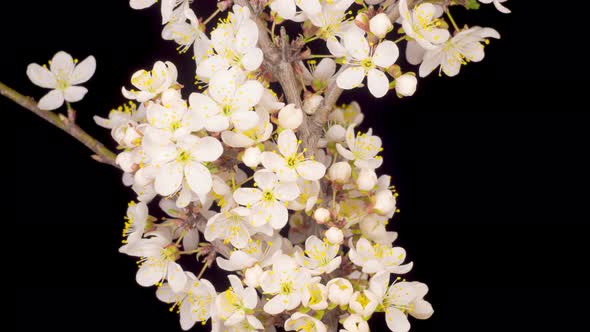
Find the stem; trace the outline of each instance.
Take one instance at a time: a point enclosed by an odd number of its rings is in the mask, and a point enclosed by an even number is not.
[[[92,157],[95,160],[119,168],[115,161],[116,155],[97,140],[88,134],[73,121],[62,115],[52,112],[39,109],[37,103],[31,98],[23,95],[0,82],[0,94],[16,103],[34,113],[48,122],[61,129],[79,141],[95,153]],[[72,111],[67,112],[73,120],[75,113],[72,108],[67,108]]]
[[[319,38],[320,37],[316,35],[305,39],[304,42],[304,43],[308,43],[315,40]]]
[[[312,55],[308,57],[308,59],[321,58],[336,58],[336,56],[330,55]]]
[[[454,19],[451,14],[449,10],[447,9],[446,8],[445,12],[450,21],[453,26],[456,32],[460,30]]]
[[[395,40],[394,43],[398,44],[397,43],[406,39],[407,39],[407,36],[405,35]]]
[[[203,25],[206,25],[208,23],[216,16],[222,11],[218,8],[215,12],[210,15],[204,22],[203,20]]]
[[[203,267],[199,273],[197,277],[197,279],[201,279],[202,276],[206,269],[208,268],[209,264],[207,263],[205,263]]]

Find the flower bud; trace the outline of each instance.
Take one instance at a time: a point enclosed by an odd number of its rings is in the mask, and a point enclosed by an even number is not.
[[[258,147],[250,147],[245,150],[243,155],[242,158],[243,163],[247,166],[251,168],[255,168],[256,167],[260,164],[261,160],[261,155],[262,153]]]
[[[417,85],[417,78],[413,75],[407,73],[402,75],[395,79],[395,88],[398,95],[405,96],[411,96],[415,93]]]
[[[332,244],[340,244],[343,242],[344,236],[342,230],[336,227],[330,227],[325,233],[325,235],[328,241]]]
[[[262,276],[263,272],[262,268],[257,264],[247,269],[246,268],[244,282],[247,286],[255,288],[260,286],[260,277]]]
[[[349,280],[342,278],[336,278],[329,281],[326,285],[328,289],[328,297],[330,301],[338,305],[346,305],[348,304],[353,293],[353,289],[352,285]]]
[[[356,182],[358,189],[364,191],[368,191],[374,188],[374,187],[377,183],[377,178],[376,174],[373,170],[367,169],[361,169],[361,171],[360,171]]]
[[[370,331],[368,323],[361,316],[357,314],[351,314],[342,322],[343,326],[344,327],[346,331],[368,332]],[[371,315],[368,315],[364,317],[367,317]]]
[[[351,167],[348,162],[341,161],[343,162],[338,162],[334,164],[329,168],[328,175],[329,179],[335,182],[341,183],[345,183],[350,179],[352,171]]]
[[[323,224],[329,221],[331,217],[330,211],[324,208],[319,208],[315,210],[314,214],[314,218],[318,223]]]
[[[343,142],[345,139],[346,129],[340,125],[339,124],[335,124],[330,127],[327,132],[326,131],[325,137],[328,142]]]
[[[381,39],[385,37],[387,33],[391,31],[393,27],[393,25],[391,21],[385,13],[380,13],[370,19],[369,24],[370,28],[370,32]]]
[[[369,31],[369,16],[364,12],[360,12],[355,18],[354,22],[356,25],[358,27],[363,30],[367,32]]]
[[[390,190],[380,190],[375,194],[374,198],[375,202],[372,208],[377,212],[382,215],[387,215],[391,214],[395,211],[396,205],[396,200],[393,194]]]
[[[314,114],[323,100],[323,96],[315,94],[314,94],[304,100],[303,109],[304,112],[309,115]]]
[[[280,110],[278,117],[279,125],[284,128],[289,129],[294,129],[298,128],[301,124],[303,120],[303,113],[301,109],[295,107],[295,104],[288,104]]]

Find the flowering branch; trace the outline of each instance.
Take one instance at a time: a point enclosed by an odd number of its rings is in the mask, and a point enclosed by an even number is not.
[[[34,99],[23,95],[1,82],[0,83],[0,94],[13,101],[23,107],[34,113],[48,122],[61,129],[79,141],[95,153],[92,157],[96,161],[118,167],[115,161],[116,155],[97,140],[91,136],[81,128],[69,118],[62,115],[40,109]],[[68,108],[69,113],[72,109]]]

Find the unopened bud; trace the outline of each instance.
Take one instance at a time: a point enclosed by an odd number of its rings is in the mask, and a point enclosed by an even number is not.
[[[369,17],[366,12],[362,12],[356,15],[354,22],[356,25],[358,27],[363,30],[367,32],[369,31],[370,23]]]
[[[388,215],[394,211],[396,207],[396,200],[393,194],[390,190],[380,190],[375,194],[374,198],[375,202],[372,208],[377,212],[382,215]]]
[[[258,147],[250,147],[245,150],[243,155],[242,158],[243,163],[247,166],[251,168],[255,168],[256,167],[260,164],[261,160],[261,155],[262,153]]]
[[[348,162],[341,161],[334,164],[330,167],[328,172],[328,176],[332,181],[340,183],[345,183],[350,179],[352,171],[351,167]]]
[[[370,19],[369,25],[370,29],[370,32],[381,39],[385,37],[393,28],[393,25],[391,21],[385,13],[380,13]]]
[[[314,215],[314,219],[315,219],[317,223],[323,224],[327,222],[331,219],[331,216],[330,211],[324,208],[319,208],[315,210]]]
[[[359,173],[356,183],[359,190],[366,191],[372,190],[377,183],[377,178],[376,174],[373,170],[367,169],[362,169]]]
[[[326,231],[325,235],[328,241],[332,244],[340,244],[343,242],[344,236],[342,230],[336,227],[329,227],[331,228]]]
[[[323,100],[323,96],[315,94],[314,94],[304,100],[303,109],[304,112],[309,115],[314,114],[319,107]]]
[[[415,93],[417,86],[417,78],[411,74],[407,73],[400,76],[395,79],[395,88],[398,95],[405,96],[411,96]]]
[[[279,125],[284,128],[289,129],[295,129],[299,127],[302,123],[303,119],[303,113],[301,109],[295,107],[295,104],[288,104],[280,110],[278,117]]]

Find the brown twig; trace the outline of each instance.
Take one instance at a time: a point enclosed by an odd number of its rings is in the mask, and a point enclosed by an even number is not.
[[[29,97],[25,96],[4,84],[0,81],[0,94],[11,100],[42,118],[48,122],[61,129],[79,141],[95,153],[92,157],[95,160],[119,168],[115,161],[116,155],[97,140],[87,133],[74,122],[75,118],[75,112],[72,108],[68,110],[68,117],[52,112],[39,109],[36,101]]]

